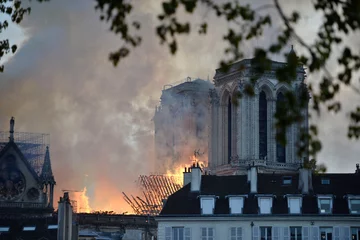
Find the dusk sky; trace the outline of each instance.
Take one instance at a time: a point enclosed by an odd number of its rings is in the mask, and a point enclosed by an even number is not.
[[[228,25],[203,9],[196,12],[191,22],[198,23],[205,18],[210,23],[208,35],[200,37],[194,34],[180,38],[180,50],[175,56],[171,56],[167,48],[159,44],[159,40],[155,35],[155,28],[160,5],[158,1],[136,0],[134,16],[142,22],[143,44],[115,68],[108,60],[108,54],[121,46],[121,40],[108,30],[109,25],[99,21],[99,13],[94,11],[94,2],[87,0],[52,0],[48,3],[33,4],[31,15],[26,17],[21,26],[13,27],[5,34],[20,46],[16,54],[5,62],[5,72],[0,74],[0,124],[2,130],[8,131],[10,117],[14,116],[16,120],[15,131],[50,133],[51,139],[50,150],[53,169],[57,183],[56,190],[56,201],[61,194],[61,189],[81,189],[86,186],[89,192],[90,204],[94,209],[110,208],[118,212],[129,210],[122,199],[122,191],[131,193],[138,175],[153,173],[153,127],[152,118],[164,84],[180,82],[188,76],[212,79],[223,52],[222,34],[226,31]],[[359,162],[359,142],[348,140],[346,135],[348,120],[345,113],[360,103],[360,96],[347,88],[340,97],[346,105],[341,113],[336,116],[332,114],[324,114],[315,122],[319,124],[323,149],[319,157],[320,162],[325,163],[329,172],[355,172],[355,163]],[[311,41],[315,35],[321,16],[315,15],[309,5],[286,1],[286,9],[299,9],[305,17],[297,30],[307,41]],[[274,29],[267,32],[263,38],[245,45],[247,58],[251,58],[254,46],[265,45],[276,36],[276,23]],[[309,74],[306,81],[315,81],[320,77]],[[336,64],[330,62],[329,69],[336,69]],[[281,56],[274,56],[274,60],[282,60]],[[255,6],[263,1],[252,1]],[[180,17],[190,17],[182,13]],[[356,85],[360,86],[357,79]]]

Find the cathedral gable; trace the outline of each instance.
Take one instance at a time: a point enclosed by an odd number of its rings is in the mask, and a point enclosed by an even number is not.
[[[29,163],[20,150],[14,142],[9,142],[5,148],[1,151],[0,156],[0,201],[13,202],[41,202],[41,183],[39,177]]]

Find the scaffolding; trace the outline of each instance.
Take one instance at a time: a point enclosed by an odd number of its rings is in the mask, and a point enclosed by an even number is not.
[[[46,150],[46,146],[49,146],[50,140],[50,134],[37,133],[19,132],[14,132],[14,141],[24,156],[33,168],[38,175],[40,175],[44,161]],[[9,140],[9,131],[0,131],[0,150],[5,147]]]
[[[169,196],[179,190],[182,186],[175,177],[171,176],[161,175],[153,175],[147,176],[141,175],[138,180],[139,187],[143,194],[143,197],[138,196],[126,195],[123,191],[124,199],[131,207],[136,214],[143,215],[158,215],[162,209],[163,204],[163,200],[167,199]]]

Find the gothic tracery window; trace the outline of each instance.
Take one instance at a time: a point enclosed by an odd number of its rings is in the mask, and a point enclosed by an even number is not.
[[[261,91],[260,95],[259,96],[259,158],[264,160],[267,155],[267,102],[266,95],[264,91]]]
[[[228,134],[227,133],[228,141],[228,146],[227,150],[228,154],[228,163],[230,163],[231,158],[232,140],[232,108],[231,98],[229,96],[228,103]]]
[[[282,145],[282,144],[277,142],[276,145],[276,156],[277,162],[285,163],[286,161],[286,146]],[[284,102],[285,100],[284,94],[281,91],[277,96],[277,104],[276,104],[277,109],[286,107]],[[278,129],[276,129],[277,133],[278,134],[280,130]]]

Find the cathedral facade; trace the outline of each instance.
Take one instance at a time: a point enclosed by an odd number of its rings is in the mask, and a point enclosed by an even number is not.
[[[244,86],[250,82],[254,72],[251,59],[245,59],[232,65],[229,70],[225,73],[218,69],[214,77],[215,88],[210,91],[210,111],[211,119],[209,125],[209,167],[213,174],[220,175],[244,174],[249,165],[255,165],[259,167],[259,171],[266,172],[291,172],[295,171],[299,168],[303,158],[297,155],[297,145],[301,128],[307,129],[308,125],[308,114],[307,109],[302,112],[304,120],[302,123],[294,124],[288,128],[286,134],[287,144],[284,146],[276,141],[276,132],[274,115],[276,111],[277,105],[284,101],[284,95],[286,91],[298,91],[305,86],[304,82],[306,75],[304,68],[300,65],[297,69],[296,79],[292,81],[291,85],[280,82],[276,79],[276,70],[284,66],[285,63],[272,61],[270,70],[266,72],[256,79],[254,86],[254,96],[247,95],[244,91]]]
[[[52,172],[49,149],[48,146],[41,148],[43,144],[36,140],[38,134],[30,134],[24,139],[29,141],[20,140],[20,135],[28,133],[14,133],[15,121],[13,117],[10,121],[10,131],[8,137],[8,142],[0,142],[0,231],[1,239],[57,239],[57,218],[54,214],[54,207],[53,203],[54,187],[56,183]],[[42,155],[43,159],[40,164],[35,163]],[[38,151],[37,148],[43,149],[45,152]]]

